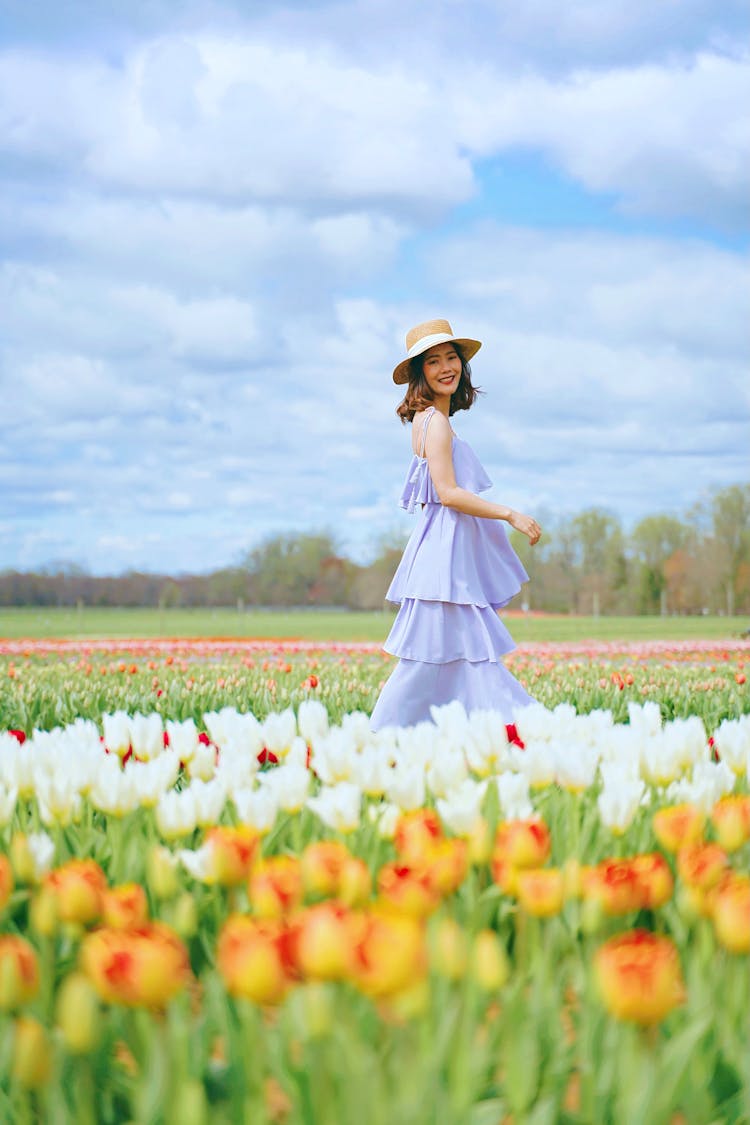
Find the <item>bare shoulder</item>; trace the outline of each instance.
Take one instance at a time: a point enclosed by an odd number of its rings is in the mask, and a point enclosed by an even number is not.
[[[438,410],[432,408],[415,412],[412,421],[412,447],[416,455],[425,439],[433,449],[436,441],[438,445],[451,440],[452,431],[448,420]],[[425,427],[428,431],[425,436]]]
[[[448,419],[440,411],[435,411],[429,422],[426,438],[425,454],[431,457],[437,455],[450,457],[453,433]]]

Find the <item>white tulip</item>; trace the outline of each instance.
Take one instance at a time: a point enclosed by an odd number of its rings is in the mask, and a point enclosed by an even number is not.
[[[52,775],[37,777],[37,800],[41,821],[47,827],[57,826],[66,827],[80,816],[82,805],[81,798],[74,786],[70,782],[70,778],[63,773]]]
[[[261,725],[252,713],[239,713],[234,707],[226,707],[217,712],[208,712],[202,716],[212,742],[222,750],[230,746],[256,756],[263,748],[263,735]]]
[[[721,759],[739,776],[747,772],[750,780],[750,715],[746,715],[734,720],[728,719],[723,720],[713,735],[715,746]]]
[[[130,760],[124,770],[138,797],[139,804],[143,807],[154,807],[163,793],[171,790],[177,780],[180,766],[179,759],[176,753],[170,749],[155,759],[146,763]]]
[[[404,811],[410,811],[423,807],[425,800],[425,776],[423,768],[419,765],[412,765],[399,762],[391,772],[386,789],[386,794],[389,800]]]
[[[714,805],[719,799],[732,791],[737,777],[725,762],[709,762],[696,763],[690,780],[682,778],[669,786],[666,792],[667,799],[674,802],[688,802],[700,808],[706,815],[710,815]]]
[[[214,777],[216,770],[216,752],[214,746],[203,743],[198,743],[194,753],[186,767],[186,772],[191,779],[197,779],[206,782]]]
[[[284,764],[259,776],[259,785],[261,789],[266,789],[273,797],[279,808],[287,812],[297,812],[305,805],[309,792],[311,777],[310,771],[303,766],[291,765],[286,762]]]
[[[295,713],[290,707],[279,713],[270,713],[262,723],[263,745],[280,760],[284,759],[288,753],[292,743],[297,734]]]
[[[390,840],[394,838],[397,825],[402,813],[399,807],[388,802],[384,802],[380,804],[368,806],[367,814],[370,821],[377,824],[378,833],[381,838]]]
[[[191,834],[196,829],[196,810],[195,797],[191,786],[179,792],[173,791],[163,794],[158,801],[155,812],[157,826],[162,836],[166,839],[172,839]]]
[[[104,757],[89,795],[92,806],[112,816],[123,816],[137,809],[140,802],[138,792],[131,772],[122,769],[118,759],[114,757]]]
[[[345,781],[332,786],[324,786],[318,795],[308,799],[307,806],[329,827],[340,832],[351,832],[359,826],[360,820],[362,795],[360,789],[352,783]]]
[[[142,761],[148,761],[160,755],[164,749],[164,743],[163,736],[164,732],[161,714],[153,712],[147,715],[136,713],[130,717],[130,723],[131,743],[134,756]]]
[[[504,820],[527,819],[533,815],[534,809],[529,797],[529,785],[526,777],[522,774],[507,771],[498,775],[495,780],[500,804]]]
[[[624,833],[632,822],[643,800],[646,790],[644,782],[623,771],[618,773],[612,769],[606,776],[605,784],[597,799],[599,813],[602,823],[613,832],[619,835]]]
[[[388,757],[378,748],[368,747],[353,759],[351,780],[368,796],[380,796],[385,792],[392,769]]]
[[[327,709],[319,700],[303,700],[298,706],[297,725],[300,735],[307,744],[313,745],[317,739],[325,737],[329,729],[329,721]]]
[[[468,777],[468,769],[464,753],[459,750],[452,749],[444,737],[439,737],[434,759],[427,769],[426,780],[429,787],[435,797],[449,797],[453,791],[459,788]]]
[[[557,782],[565,788],[575,792],[584,790],[593,784],[599,763],[599,753],[597,748],[579,743],[577,744],[562,740],[551,744],[555,758],[555,774]]]
[[[131,743],[130,723],[128,713],[118,710],[111,714],[107,713],[102,715],[104,739],[105,745],[110,752],[122,757],[128,752]]]
[[[213,866],[213,853],[214,847],[211,841],[208,841],[195,851],[187,849],[178,850],[177,855],[178,860],[194,880],[207,884],[212,882]]]
[[[307,769],[308,747],[304,739],[297,735],[292,741],[291,745],[284,761],[285,765],[293,766]]]
[[[232,800],[235,806],[240,823],[253,828],[262,833],[268,833],[273,827],[278,814],[278,804],[275,796],[268,789],[237,789],[232,794]]]
[[[455,745],[463,748],[468,739],[469,729],[469,719],[463,704],[460,700],[454,700],[444,705],[430,705],[430,713],[433,721],[439,731]]]
[[[332,728],[324,738],[319,738],[314,745],[311,760],[311,765],[318,777],[326,784],[332,785],[338,782],[348,780],[352,777],[357,752],[349,735],[341,728]]]
[[[442,821],[456,835],[465,836],[469,835],[475,827],[481,816],[481,807],[486,789],[486,783],[480,784],[467,777],[452,793],[444,799],[440,799],[436,801],[437,810]]]
[[[199,744],[197,728],[193,718],[182,721],[167,720],[165,725],[168,736],[170,749],[176,754],[179,762],[187,763],[191,761]]]

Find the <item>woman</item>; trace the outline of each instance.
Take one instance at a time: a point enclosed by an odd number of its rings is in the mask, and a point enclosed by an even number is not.
[[[412,421],[412,457],[399,505],[411,513],[420,502],[424,516],[411,535],[385,598],[401,606],[383,649],[400,658],[377,701],[369,723],[373,732],[385,726],[408,726],[431,719],[430,707],[460,699],[467,712],[476,709],[497,709],[514,740],[513,710],[533,701],[500,660],[516,646],[496,612],[516,595],[529,576],[509,543],[502,521],[526,535],[533,546],[542,535],[537,521],[506,506],[482,500],[477,494],[493,485],[470,446],[452,430],[449,418],[457,411],[470,409],[477,397],[468,363],[482,345],[479,341],[456,337],[446,320],[432,320],[414,327],[406,336],[407,357],[394,368],[393,381],[409,386],[397,412],[403,421]]]

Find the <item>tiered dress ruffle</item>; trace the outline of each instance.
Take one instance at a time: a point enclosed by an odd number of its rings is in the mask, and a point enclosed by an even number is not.
[[[431,719],[430,707],[459,699],[468,712],[477,708],[498,710],[506,723],[512,723],[514,710],[533,700],[501,662],[516,645],[495,611],[509,603],[529,576],[510,544],[502,521],[472,516],[442,505],[432,482],[426,458],[413,454],[398,504],[410,513],[424,504],[422,518],[411,535],[385,598],[401,606],[383,648],[400,659],[380,693],[369,723],[373,732],[385,726],[408,726]],[[485,491],[493,485],[468,442],[453,436],[453,461],[456,484],[474,493]]]

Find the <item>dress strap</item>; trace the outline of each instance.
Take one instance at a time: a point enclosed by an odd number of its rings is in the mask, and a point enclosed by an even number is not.
[[[424,455],[426,440],[427,428],[436,407],[432,407],[428,410],[423,429],[421,449],[420,457],[424,459]]]

